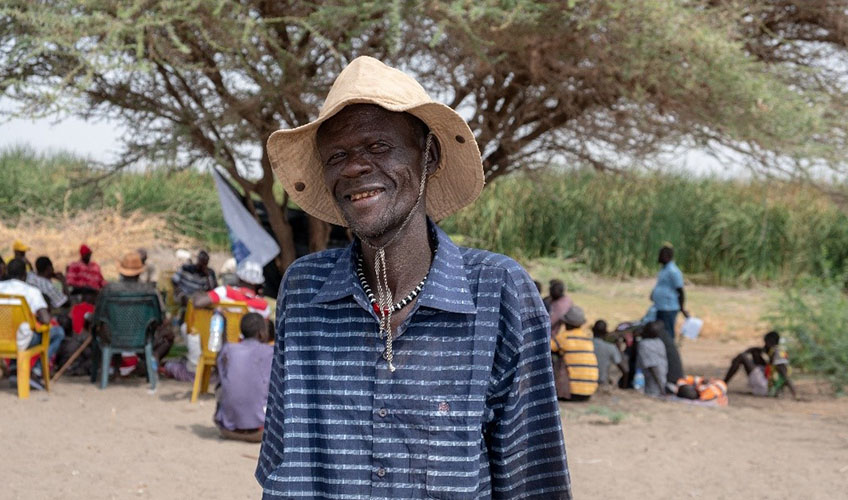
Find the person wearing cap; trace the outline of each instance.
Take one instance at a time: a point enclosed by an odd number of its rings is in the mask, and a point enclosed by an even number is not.
[[[75,294],[101,290],[107,283],[103,276],[99,265],[91,260],[93,252],[89,246],[82,244],[79,250],[80,260],[72,263],[67,266],[65,275],[67,285],[73,288]]]
[[[262,268],[259,264],[249,260],[245,260],[237,265],[236,275],[238,279],[238,284],[234,286],[229,285],[219,286],[206,293],[199,292],[192,299],[194,307],[210,307],[222,301],[237,302],[246,304],[250,312],[255,312],[268,319],[270,312],[269,304],[257,293],[264,282],[264,276]]]
[[[31,272],[33,269],[33,265],[26,256],[26,252],[30,250],[30,246],[29,246],[24,243],[20,239],[16,239],[13,243],[12,247],[13,253],[7,260],[10,261],[14,259],[20,259],[24,261],[26,265],[27,272]]]
[[[29,308],[39,324],[45,325],[50,324],[49,334],[48,357],[52,359],[58,350],[66,333],[64,329],[53,321],[49,312],[48,305],[39,289],[26,283],[27,274],[25,261],[17,258],[11,260],[7,267],[8,279],[0,282],[0,294],[15,295],[23,296]],[[28,348],[40,344],[42,340],[41,333],[33,332]],[[42,370],[40,356],[34,368],[34,374],[37,378],[42,376]],[[49,378],[49,371],[43,375]],[[42,389],[37,384],[35,388]]]
[[[349,247],[324,251],[298,259],[287,270],[278,295],[275,348],[263,438],[256,476],[267,498],[450,498],[571,499],[570,481],[550,358],[548,315],[531,278],[514,260],[494,253],[456,246],[435,223],[472,202],[482,190],[484,178],[479,150],[471,129],[455,111],[431,99],[415,79],[372,58],[359,56],[338,75],[316,120],[296,129],[276,131],[266,144],[272,167],[293,201],[313,217],[349,228],[356,237]]]

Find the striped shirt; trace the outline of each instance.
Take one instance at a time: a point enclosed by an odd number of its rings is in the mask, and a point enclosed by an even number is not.
[[[275,347],[263,441],[256,475],[266,498],[381,499],[445,498],[456,499],[571,499],[570,481],[549,351],[549,318],[532,280],[516,262],[502,255],[455,246],[443,231],[437,229],[438,247],[427,282],[411,312],[396,333],[393,373],[382,356],[385,344],[378,336],[378,320],[355,274],[356,244],[303,257],[289,267],[278,297]]]

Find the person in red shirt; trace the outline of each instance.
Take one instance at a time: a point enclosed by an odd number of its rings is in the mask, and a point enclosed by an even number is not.
[[[237,286],[220,286],[208,292],[199,292],[193,296],[194,306],[199,308],[210,307],[222,301],[239,302],[246,304],[250,312],[255,312],[261,315],[264,319],[268,319],[270,312],[268,304],[258,292],[265,280],[261,265],[251,261],[244,261],[239,264],[236,272],[239,282]]]
[[[97,263],[91,261],[92,251],[87,245],[83,244],[79,249],[81,260],[74,262],[67,266],[66,273],[66,282],[68,286],[73,287],[73,293],[83,293],[88,290],[98,291],[106,285],[106,282]]]

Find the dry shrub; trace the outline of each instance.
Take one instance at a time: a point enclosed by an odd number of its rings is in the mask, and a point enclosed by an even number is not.
[[[117,264],[125,252],[139,248],[146,248],[151,255],[155,252],[157,265],[162,269],[174,266],[176,262],[162,263],[160,256],[174,256],[173,248],[197,248],[196,242],[169,229],[165,217],[153,216],[136,211],[121,215],[119,207],[48,218],[31,215],[23,215],[11,226],[0,220],[0,248],[4,249],[3,256],[10,255],[12,242],[19,238],[32,249],[26,255],[33,263],[38,256],[45,255],[51,258],[57,271],[64,270],[67,264],[79,259],[79,245],[85,243],[94,251],[93,260],[100,264],[104,276],[108,279],[117,279]]]

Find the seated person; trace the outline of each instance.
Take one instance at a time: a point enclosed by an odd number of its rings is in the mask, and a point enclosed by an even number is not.
[[[266,343],[268,337],[267,323],[263,317],[256,313],[248,313],[241,319],[240,328],[244,340],[238,343],[224,343],[217,359],[217,370],[220,382],[216,395],[217,402],[214,420],[224,438],[242,440],[256,443],[261,442],[265,417],[265,408],[268,392],[274,348]]]
[[[95,310],[99,309],[109,295],[116,293],[125,293],[129,292],[148,293],[155,295],[159,302],[162,321],[154,336],[154,353],[157,363],[167,354],[173,344],[174,336],[168,324],[164,320],[165,308],[161,296],[157,291],[154,284],[141,281],[139,276],[146,270],[140,256],[136,251],[125,253],[118,266],[118,270],[120,277],[118,282],[110,283],[103,287],[97,299]],[[141,367],[145,365],[130,361],[135,357],[135,353],[124,353],[124,357],[122,374],[126,375],[131,371],[130,367]],[[106,343],[110,342],[111,334],[103,328],[98,328],[98,336]],[[144,374],[143,370],[139,373]]]
[[[643,328],[637,348],[637,368],[643,372],[645,380],[645,386],[644,391],[646,395],[663,396],[666,392],[668,365],[665,346],[660,336],[665,332],[665,324],[661,321],[652,321]]]
[[[185,382],[193,382],[195,378],[197,365],[202,352],[199,335],[187,332],[187,325],[183,324],[180,329],[180,334],[187,349],[187,354],[180,359],[166,361],[160,369],[160,375],[166,376],[173,379]]]
[[[607,323],[603,320],[597,320],[592,328],[594,350],[598,365],[598,381],[601,386],[605,386],[610,384],[609,377],[609,368],[613,365],[617,366],[620,371],[622,376],[618,385],[622,386],[621,380],[627,381],[629,371],[627,362],[623,359],[621,351],[616,344],[604,340],[610,334],[607,330]]]
[[[568,391],[557,390],[559,398],[574,401],[586,401],[596,392],[598,385],[598,362],[594,352],[594,345],[591,335],[579,327],[585,323],[585,316],[581,308],[573,305],[570,310],[554,324],[558,329],[551,339],[552,360],[557,361],[553,356],[560,356],[567,368]]]
[[[48,357],[53,358],[58,350],[65,336],[65,332],[63,328],[51,320],[47,304],[39,289],[26,283],[26,262],[16,258],[10,261],[7,267],[8,280],[0,281],[0,293],[5,294],[24,296],[30,310],[39,324],[44,325],[50,325],[49,336]],[[27,348],[34,347],[42,342],[42,333],[35,331],[32,336]],[[36,377],[41,377],[42,373],[41,362],[39,357],[33,372]]]
[[[27,273],[27,283],[39,289],[48,301],[51,308],[56,309],[64,307],[68,302],[68,287],[64,276],[60,273],[56,273],[51,260],[45,256],[41,256],[36,259],[35,264],[36,271]],[[62,290],[58,290],[50,280],[55,280],[61,284]]]
[[[678,380],[676,395],[680,398],[694,400],[698,400],[705,403],[712,403],[718,406],[725,406],[728,404],[727,395],[727,387],[723,380],[717,379],[707,379],[703,377],[689,375]]]
[[[84,244],[79,248],[80,260],[72,263],[67,266],[65,275],[67,285],[73,288],[73,294],[81,294],[92,290],[96,292],[103,288],[107,283],[103,276],[99,265],[91,260],[92,252],[91,248]]]
[[[780,336],[776,331],[770,331],[764,337],[764,346],[750,348],[739,354],[733,359],[730,367],[724,379],[726,385],[736,373],[740,366],[744,367],[748,377],[748,384],[754,396],[778,396],[784,387],[788,387],[794,399],[798,399],[797,393],[790,379],[791,368],[790,370],[788,355],[785,349],[780,343]]]
[[[268,303],[257,293],[264,282],[264,276],[261,266],[253,261],[241,261],[237,268],[238,285],[234,286],[227,285],[218,287],[206,293],[198,293],[192,298],[194,306],[200,308],[210,307],[223,301],[243,303],[247,306],[249,311],[258,313],[266,320],[270,315],[270,309]]]
[[[202,292],[206,292],[216,288],[218,284],[215,273],[209,266],[209,254],[205,251],[201,250],[198,254],[196,260],[197,264],[186,263],[171,277],[174,288],[174,298],[176,302],[182,306],[185,306],[190,298],[194,295]]]

